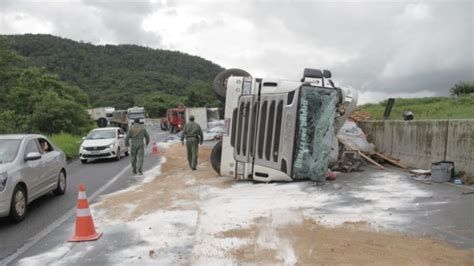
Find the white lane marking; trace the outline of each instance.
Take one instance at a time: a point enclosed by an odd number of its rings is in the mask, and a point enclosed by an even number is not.
[[[30,241],[17,250],[17,251],[0,262],[0,265],[6,265],[11,262],[17,258],[46,236],[72,216],[72,215],[76,213],[76,207],[74,207],[61,217],[44,229],[32,237]],[[118,174],[95,192],[89,199],[91,202],[97,197],[101,194],[126,172],[132,167],[129,165]]]

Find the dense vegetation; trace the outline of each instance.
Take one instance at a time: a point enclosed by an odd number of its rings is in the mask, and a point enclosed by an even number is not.
[[[48,72],[57,74],[60,79],[80,88],[89,96],[91,107],[112,106],[118,109],[125,109],[135,105],[141,105],[150,110],[149,114],[155,116],[162,115],[164,110],[169,106],[168,101],[161,105],[146,97],[151,96],[166,99],[175,98],[188,106],[214,106],[218,104],[211,90],[211,80],[223,69],[219,66],[196,56],[192,56],[177,52],[151,49],[134,45],[95,45],[77,42],[49,35],[39,35],[28,34],[24,35],[12,35],[6,36],[14,50],[27,59],[22,65],[40,68]]]
[[[456,84],[450,89],[451,95],[458,95],[456,96],[470,94],[474,93],[474,82],[466,81],[461,81]]]
[[[4,38],[0,38],[0,94],[2,99],[0,102],[0,133],[31,133],[36,132],[48,134],[54,134],[62,132],[66,132],[74,134],[80,134],[91,127],[91,122],[86,110],[89,100],[87,95],[80,89],[61,80],[56,75],[49,73],[42,69],[27,66],[27,60],[8,47],[8,43]]]
[[[403,120],[402,114],[404,110],[411,110],[414,114],[415,120],[426,119],[457,119],[474,118],[474,93],[464,95],[455,97],[431,97],[423,98],[401,99],[396,99],[390,117],[391,120]],[[362,110],[371,114],[372,119],[383,119],[384,109],[385,111],[386,101],[376,104],[366,104],[361,106]]]

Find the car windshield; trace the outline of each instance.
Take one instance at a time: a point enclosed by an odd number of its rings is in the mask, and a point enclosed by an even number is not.
[[[10,162],[14,160],[18,152],[19,146],[20,146],[21,140],[11,139],[0,139],[0,164],[2,163],[6,163]]]
[[[128,118],[131,120],[137,119],[141,119],[145,118],[145,117],[144,113],[128,113]]]
[[[94,130],[89,133],[86,138],[87,139],[108,139],[115,138],[116,136],[116,130],[114,129],[110,129],[112,130]]]

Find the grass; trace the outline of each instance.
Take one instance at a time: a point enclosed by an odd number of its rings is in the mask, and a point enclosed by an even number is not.
[[[402,114],[404,110],[411,110],[414,114],[415,120],[432,119],[474,119],[474,94],[467,95],[456,97],[438,97],[416,98],[405,99],[399,98],[396,99],[390,115],[390,120],[403,120]],[[367,104],[360,106],[361,110],[372,115],[372,120],[378,120],[383,119],[383,114],[385,109],[386,101],[375,104]]]
[[[81,141],[81,137],[69,134],[63,133],[59,133],[61,134],[57,134],[49,136],[53,143],[63,150],[68,160],[71,159],[76,158],[78,155],[80,145]]]

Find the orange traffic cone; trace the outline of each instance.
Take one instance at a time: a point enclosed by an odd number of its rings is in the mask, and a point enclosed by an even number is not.
[[[158,148],[155,142],[152,144],[152,155],[156,156],[160,153],[159,152]]]
[[[96,232],[92,216],[90,212],[84,184],[79,184],[79,190],[78,199],[76,213],[75,234],[69,238],[69,242],[94,241],[101,237],[102,233]]]

